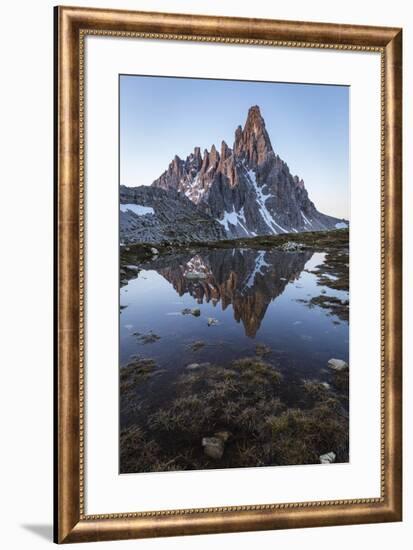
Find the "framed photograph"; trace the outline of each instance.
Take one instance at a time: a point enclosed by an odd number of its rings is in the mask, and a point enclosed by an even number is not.
[[[177,535],[400,521],[402,502],[401,381],[402,338],[401,285],[402,30],[391,28],[58,7],[55,11],[55,539],[59,543]]]

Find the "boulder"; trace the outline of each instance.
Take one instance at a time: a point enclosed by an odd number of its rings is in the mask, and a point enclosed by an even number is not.
[[[213,459],[217,460],[221,459],[224,453],[224,442],[221,438],[217,437],[204,437],[202,440],[202,445],[204,449],[204,453],[209,457]]]
[[[303,247],[304,245],[300,243],[297,243],[292,241],[288,241],[281,246],[281,249],[284,251],[291,252],[300,251]]]

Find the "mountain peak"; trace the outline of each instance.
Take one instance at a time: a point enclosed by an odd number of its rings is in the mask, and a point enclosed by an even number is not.
[[[247,117],[247,121],[250,119],[258,119],[264,122],[263,118],[261,114],[260,108],[258,105],[254,105],[249,108]]]
[[[235,133],[235,143],[234,148],[237,154],[246,156],[248,163],[252,166],[256,166],[263,163],[268,157],[269,153],[273,152],[271,142],[265,126],[265,122],[258,105],[250,106],[245,124],[243,129],[239,126]]]
[[[255,105],[248,110],[247,118],[244,127],[244,132],[248,128],[254,128],[256,132],[260,132],[265,130],[265,122],[260,110],[259,106]]]
[[[292,175],[286,163],[274,153],[263,115],[258,105],[252,105],[248,110],[244,126],[238,126],[235,131],[234,147],[231,149],[223,140],[218,148],[213,144],[208,152],[206,148],[201,156],[201,149],[197,146],[185,161],[176,157],[167,170],[151,185],[173,190],[192,202],[203,212],[210,216],[222,226],[228,236],[235,237],[282,233],[333,229],[340,220],[325,215],[319,212],[311,201],[302,179]]]

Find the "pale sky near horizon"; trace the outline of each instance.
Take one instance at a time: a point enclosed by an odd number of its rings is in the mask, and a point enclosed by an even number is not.
[[[274,150],[288,165],[293,175],[297,175],[304,180],[310,198],[321,212],[341,218],[349,219],[349,87],[306,84],[295,84],[121,75],[120,80],[120,183],[128,186],[149,185],[166,170],[175,154],[184,159],[192,152],[195,146],[210,150],[213,143],[219,151],[222,139],[232,148],[236,126],[245,124],[249,106],[259,105]]]

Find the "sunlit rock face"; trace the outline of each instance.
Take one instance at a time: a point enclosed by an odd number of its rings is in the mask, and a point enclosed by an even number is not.
[[[259,106],[252,106],[249,110],[244,127],[238,126],[235,132],[234,143],[231,149],[223,140],[219,152],[214,145],[202,154],[199,147],[195,147],[193,151],[185,160],[175,156],[168,168],[151,186],[168,191],[172,190],[193,203],[201,210],[219,222],[224,229],[228,237],[237,237],[333,229],[346,222],[319,212],[309,197],[303,180],[291,174],[288,165],[274,152]]]
[[[180,296],[189,293],[200,304],[210,302],[218,306],[220,302],[223,310],[231,306],[235,320],[243,324],[246,335],[253,338],[259,329],[269,304],[283,293],[288,283],[297,279],[312,255],[309,251],[291,254],[274,250],[231,249],[223,250],[199,251],[196,255],[186,254],[178,254],[174,256],[161,257],[150,262],[149,266],[141,265],[144,269],[148,267],[155,270],[169,282]]]

